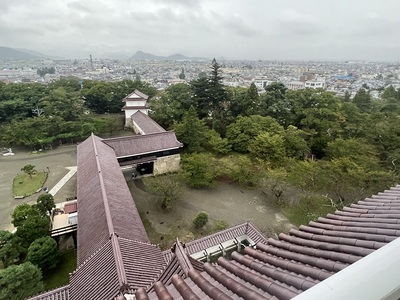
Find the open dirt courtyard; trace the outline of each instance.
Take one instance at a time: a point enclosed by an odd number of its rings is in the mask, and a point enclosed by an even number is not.
[[[14,199],[12,193],[12,186],[14,177],[19,173],[22,173],[21,168],[27,164],[31,164],[35,165],[35,169],[39,171],[45,171],[48,166],[50,172],[44,185],[50,189],[70,171],[66,167],[76,166],[76,145],[65,146],[43,152],[39,152],[35,155],[30,152],[14,149],[15,156],[0,156],[0,229],[13,230],[11,222],[11,214],[16,206],[21,203],[27,203],[31,204],[35,203],[38,197],[42,192],[30,196],[23,199]],[[58,193],[54,196],[56,203],[65,201],[65,197],[72,197],[76,195],[76,175],[74,175]]]
[[[154,232],[148,232],[153,243],[159,243],[163,248],[168,247],[171,240],[178,236],[182,239],[190,240],[196,237],[210,233],[213,229],[213,223],[218,220],[223,220],[231,226],[250,221],[254,224],[267,236],[272,236],[276,233],[289,230],[292,226],[286,218],[281,212],[280,208],[276,206],[269,200],[267,196],[257,189],[249,190],[241,188],[233,184],[221,183],[214,189],[187,189],[171,211],[166,212],[160,208],[160,203],[154,200],[152,195],[146,192],[144,183],[139,179],[127,181],[134,200],[141,216],[150,221]],[[209,215],[209,223],[203,231],[194,229],[192,221],[199,211],[206,211]]]

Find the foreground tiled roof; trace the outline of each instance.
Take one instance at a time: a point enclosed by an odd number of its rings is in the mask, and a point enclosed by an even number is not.
[[[70,299],[113,299],[120,291],[131,292],[140,287],[149,287],[159,275],[165,264],[161,251],[158,246],[149,244],[149,240],[112,148],[102,142],[100,138],[93,135],[78,146],[78,187],[77,191],[79,216],[78,223],[78,269],[70,276]]]
[[[125,137],[107,139],[103,140],[103,142],[113,148],[117,157],[124,157],[151,153],[171,149],[181,148],[184,145],[178,141],[174,132],[170,131],[166,132],[162,132],[150,134],[142,135],[136,135]]]
[[[77,184],[78,206],[79,215],[78,226],[78,265],[82,263],[86,260],[110,239],[110,235],[114,234],[119,237],[142,242],[149,243],[149,239],[142,223],[131,194],[127,185],[115,156],[113,149],[101,142],[103,140],[93,135],[82,143],[78,145],[78,152],[77,161],[78,167]]]
[[[290,299],[350,265],[383,246],[400,236],[400,185],[338,211],[314,222],[310,222],[308,226],[300,226],[299,230],[292,230],[287,234],[279,234],[279,240],[269,239],[260,242],[254,247],[245,247],[241,253],[233,252],[230,260],[220,257],[216,264],[205,263],[201,272],[192,266],[185,275],[178,274],[171,276],[169,285],[162,281],[156,282],[151,290],[139,289],[136,293],[136,299]]]
[[[140,111],[136,111],[131,117],[132,119],[143,132],[145,134],[157,133],[161,132],[165,132],[165,130],[149,116]]]

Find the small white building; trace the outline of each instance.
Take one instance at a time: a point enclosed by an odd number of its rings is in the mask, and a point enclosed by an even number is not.
[[[305,88],[309,88],[316,89],[320,88],[325,89],[326,87],[326,81],[322,78],[318,78],[315,80],[309,80],[305,82]]]
[[[292,81],[284,85],[289,89],[292,90],[297,90],[306,88],[305,87],[305,83],[300,81]]]
[[[137,112],[138,111],[142,112],[143,114],[148,115],[148,112],[149,108],[147,102],[148,96],[141,92],[137,90],[134,91],[134,92],[127,96],[121,101],[125,101],[125,106],[121,109],[125,111],[125,127],[131,128],[133,127],[132,120],[131,116]]]

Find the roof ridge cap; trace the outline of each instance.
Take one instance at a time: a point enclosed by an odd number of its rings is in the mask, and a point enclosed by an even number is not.
[[[114,256],[119,283],[120,287],[124,286],[128,282],[120,248],[119,243],[116,232],[114,227],[107,195],[104,180],[100,162],[97,145],[92,135],[92,139],[95,157],[97,170],[98,170],[98,176],[100,184],[100,188],[103,202],[109,235]]]
[[[118,239],[122,239],[128,241],[130,241],[138,243],[147,245],[154,246],[160,249],[158,244],[149,243],[137,240],[129,239],[130,238],[120,237],[118,235]]]
[[[47,296],[47,294],[53,294],[63,290],[69,289],[69,284],[65,285],[62,286],[58,287],[57,287],[53,289],[42,292],[33,296],[31,296],[26,300],[31,300],[39,296],[40,296],[40,299],[43,299],[43,296]]]

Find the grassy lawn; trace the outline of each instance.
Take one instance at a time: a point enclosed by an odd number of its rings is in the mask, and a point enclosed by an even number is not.
[[[15,177],[13,183],[13,195],[16,196],[28,196],[33,194],[37,190],[42,187],[47,178],[47,173],[43,172],[38,172],[37,174],[30,176],[24,173],[25,174],[20,174]]]
[[[61,253],[61,257],[60,262],[55,269],[50,272],[43,274],[43,279],[45,286],[45,290],[50,290],[59,287],[63,286],[69,283],[69,274],[76,270],[77,254],[76,250],[70,251]]]

